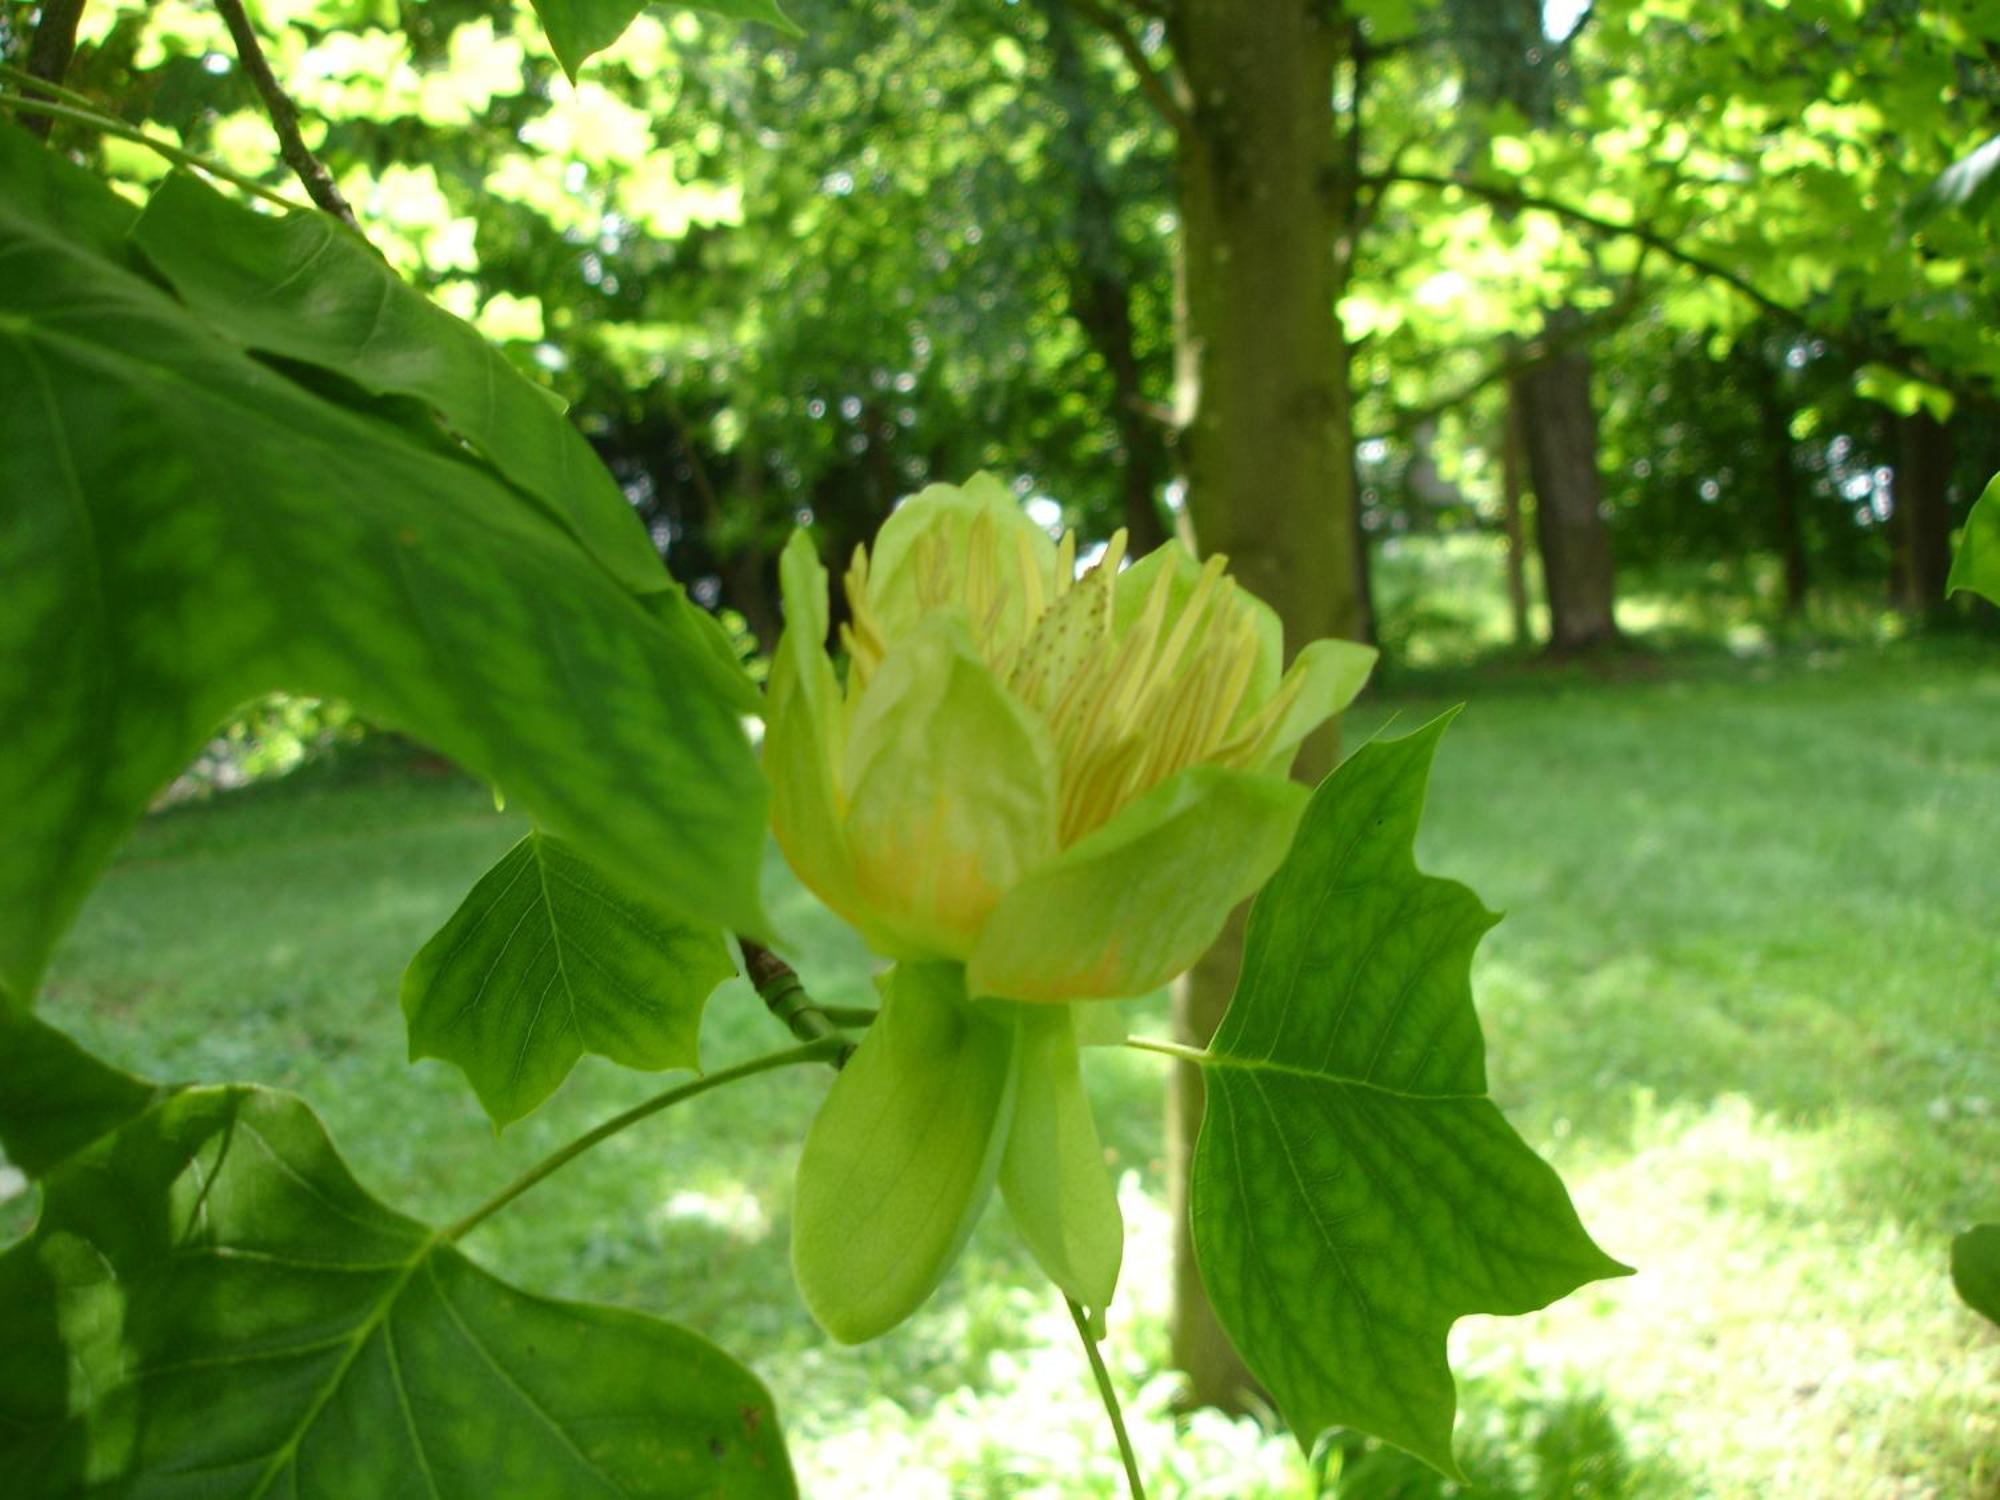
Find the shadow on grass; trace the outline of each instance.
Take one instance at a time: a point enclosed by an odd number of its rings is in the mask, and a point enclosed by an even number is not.
[[[1657,1459],[1634,1457],[1605,1398],[1594,1393],[1544,1394],[1487,1381],[1468,1383],[1462,1394],[1462,1408],[1481,1415],[1462,1424],[1456,1441],[1468,1484],[1457,1485],[1402,1451],[1352,1432],[1329,1437],[1313,1457],[1323,1500],[1647,1500],[1686,1493],[1684,1484]]]

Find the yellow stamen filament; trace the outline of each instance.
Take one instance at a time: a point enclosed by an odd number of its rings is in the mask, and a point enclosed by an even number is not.
[[[1258,630],[1218,555],[1208,559],[1178,610],[1173,605],[1176,571],[1162,566],[1139,610],[1119,633],[1113,630],[1113,582],[1126,555],[1126,532],[1114,533],[1097,563],[1077,577],[1074,533],[1063,533],[1052,570],[1030,534],[1016,529],[1010,566],[1003,566],[994,519],[982,513],[956,539],[940,529],[923,536],[909,560],[921,609],[954,609],[967,621],[980,654],[1023,704],[1044,718],[1061,765],[1058,825],[1065,846],[1098,826],[1133,799],[1189,766],[1206,763],[1246,766],[1256,763],[1299,689],[1292,681],[1237,726],[1260,651]],[[886,649],[882,623],[871,602],[869,560],[859,548],[844,580],[851,613],[841,637],[850,657],[849,702],[864,688]]]

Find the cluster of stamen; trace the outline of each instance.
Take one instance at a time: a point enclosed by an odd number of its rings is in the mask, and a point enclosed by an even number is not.
[[[934,532],[919,540],[914,558],[916,594],[921,610],[960,610],[985,661],[1021,702],[1045,719],[1060,762],[1059,838],[1064,847],[1104,822],[1125,804],[1183,769],[1200,764],[1247,767],[1258,764],[1300,684],[1289,680],[1261,707],[1245,704],[1260,653],[1257,626],[1218,555],[1208,559],[1187,598],[1173,608],[1175,569],[1160,567],[1140,611],[1123,630],[1113,630],[1113,583],[1126,551],[1126,532],[1115,532],[1100,559],[1077,575],[1074,532],[1063,533],[1052,571],[1029,537],[1011,527],[1020,549],[1016,568],[1003,567],[991,520],[981,514],[964,535],[965,552],[956,557],[947,536]],[[849,658],[848,700],[858,698],[888,647],[870,598],[868,554],[858,546],[844,581],[851,616],[840,632]]]

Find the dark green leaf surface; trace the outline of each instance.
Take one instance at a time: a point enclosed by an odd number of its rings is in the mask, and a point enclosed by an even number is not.
[[[1951,1247],[1951,1273],[1954,1285],[1963,1301],[1990,1321],[2000,1325],[2000,1223],[1978,1224],[1955,1237]]]
[[[0,1494],[24,1500],[85,1494],[192,1497],[434,1496],[781,1497],[795,1493],[770,1398],[752,1375],[695,1334],[641,1315],[529,1296],[489,1276],[427,1228],[388,1210],[358,1187],[302,1101],[260,1088],[196,1088],[168,1096],[50,1176],[39,1227],[0,1262]]]
[[[539,510],[480,463],[308,392],[209,332],[161,290],[68,237],[34,205],[109,193],[13,128],[0,126],[0,599],[0,802],[10,813],[0,872],[0,1001],[27,1003],[52,945],[115,841],[221,720],[241,702],[275,689],[348,699],[369,719],[419,736],[487,779],[602,866],[691,915],[758,932],[764,790],[719,663],[675,594],[634,598]]]
[[[182,300],[210,329],[251,349],[331,369],[373,394],[408,396],[430,404],[452,429],[532,497],[625,587],[641,594],[674,586],[636,515],[590,447],[546,391],[527,380],[482,335],[411,287],[338,220],[316,210],[277,215],[253,211],[184,172],[171,176],[153,195],[132,232],[134,242]]]
[[[155,1087],[96,1058],[63,1033],[29,1014],[0,1014],[0,1146],[10,1163],[36,1178],[149,1106],[159,1093]]]
[[[567,75],[574,80],[584,61],[613,44],[645,6],[645,0],[532,0],[552,48]],[[803,34],[798,26],[775,0],[689,0],[676,8],[702,11],[738,20],[761,22],[790,35]]]
[[[1988,484],[1975,504],[1960,539],[1947,585],[1947,595],[1966,588],[2000,604],[2000,476]]]
[[[1589,1240],[1557,1175],[1518,1137],[1486,1095],[1483,1043],[1470,995],[1469,960],[1494,918],[1464,886],[1420,874],[1412,851],[1441,720],[1416,735],[1363,748],[1315,793],[1289,858],[1253,905],[1240,984],[1204,1065],[1210,1101],[1194,1164],[1192,1216],[1199,1268],[1223,1324],[1304,1445],[1335,1424],[1381,1436],[1451,1473],[1454,1388],[1445,1353],[1450,1324],[1469,1313],[1529,1313],[1591,1280],[1625,1272]]]
[[[735,971],[721,933],[715,926],[691,924],[639,891],[624,887],[559,839],[536,831],[526,836],[478,883],[452,918],[412,961],[401,984],[412,1059],[436,1056],[461,1066],[496,1125],[519,1119],[545,1100],[586,1050],[640,1069],[696,1068],[702,1004],[718,983]]]

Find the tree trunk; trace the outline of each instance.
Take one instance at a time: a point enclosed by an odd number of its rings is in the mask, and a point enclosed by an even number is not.
[[[1178,0],[1167,23],[1192,104],[1181,142],[1181,321],[1178,355],[1189,512],[1201,548],[1229,555],[1234,576],[1278,611],[1290,649],[1316,637],[1353,635],[1357,623],[1350,418],[1344,343],[1337,319],[1336,239],[1351,217],[1351,185],[1340,168],[1332,98],[1343,23],[1336,5],[1290,0]],[[1187,1216],[1187,1169],[1203,1102],[1198,1070],[1177,1064],[1170,1123],[1176,1235],[1172,1350],[1197,1402],[1241,1408],[1250,1380],[1216,1323],[1195,1273]],[[1205,1045],[1227,1004],[1242,954],[1242,912],[1176,993],[1175,1025],[1182,1042]],[[1328,731],[1307,744],[1299,772],[1315,777],[1332,766],[1336,740]]]
[[[1506,550],[1506,575],[1514,646],[1525,649],[1532,640],[1526,572],[1524,532],[1522,520],[1525,458],[1520,405],[1515,382],[1507,384],[1502,420],[1502,513]]]
[[[762,532],[765,474],[761,447],[747,432],[738,445],[734,503],[759,521],[749,536],[722,564],[723,598],[744,616],[747,627],[763,652],[774,652],[783,623],[774,593],[774,561],[756,539]]]
[[[1371,542],[1363,521],[1358,474],[1350,463],[1350,511],[1352,519],[1352,543],[1356,588],[1353,638],[1366,644],[1380,646],[1373,589]],[[1351,454],[1354,446],[1350,425],[1345,441]]]
[[[1597,424],[1591,397],[1591,361],[1587,354],[1573,349],[1525,371],[1513,379],[1522,419],[1530,481],[1536,498],[1536,531],[1550,613],[1550,649],[1562,655],[1615,645],[1619,638],[1614,612],[1614,576],[1610,534],[1603,515]]]
[[[1109,416],[1116,437],[1120,508],[1133,556],[1152,551],[1168,539],[1160,501],[1172,467],[1163,426],[1149,411],[1133,324],[1131,288],[1118,238],[1116,206],[1093,134],[1093,109],[1087,71],[1071,30],[1072,21],[1060,0],[1045,0],[1054,92],[1066,118],[1057,151],[1076,194],[1073,211],[1074,262],[1069,270],[1070,311],[1109,373],[1112,389]]]
[[[1951,565],[1949,487],[1954,460],[1950,430],[1921,408],[1914,415],[1897,418],[1899,456],[1894,476],[1892,525],[1896,528],[1897,577],[1894,582],[1896,605],[1917,619],[1933,619],[1944,611],[1945,585]]]
[[[1777,372],[1763,349],[1752,349],[1753,377],[1760,410],[1761,435],[1771,467],[1769,480],[1773,505],[1771,539],[1782,569],[1784,617],[1793,620],[1803,613],[1809,595],[1810,577],[1804,530],[1804,486],[1795,462],[1790,426],[1791,414],[1784,400]]]

